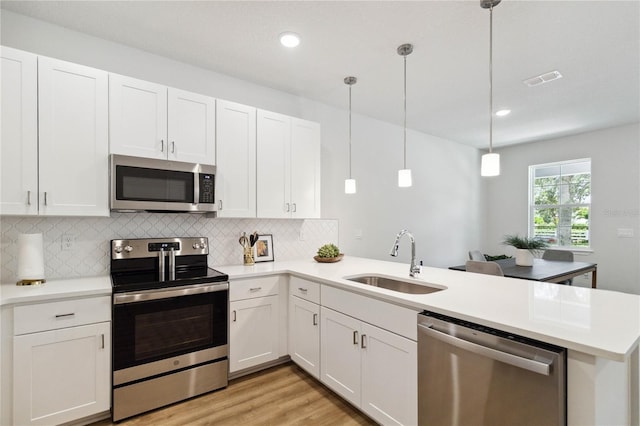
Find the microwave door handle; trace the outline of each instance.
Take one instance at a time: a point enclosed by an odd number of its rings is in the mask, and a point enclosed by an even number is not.
[[[193,172],[194,184],[194,197],[193,204],[195,205],[199,204],[200,194],[199,182],[200,174],[198,170],[197,170]]]

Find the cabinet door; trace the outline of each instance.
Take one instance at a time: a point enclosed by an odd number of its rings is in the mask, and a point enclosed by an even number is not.
[[[320,166],[321,147],[320,142],[320,124],[312,122],[293,118],[292,123],[291,152],[291,191],[292,217],[303,218],[320,218],[320,179],[321,175]]]
[[[290,296],[289,309],[289,353],[293,361],[316,378],[319,378],[320,372],[320,358],[319,305],[307,301],[294,296]]]
[[[37,124],[37,57],[33,54],[1,46],[0,51],[1,56],[0,69],[1,84],[0,109],[1,116],[0,175],[0,214],[35,215],[38,211],[37,197],[38,191]]]
[[[108,216],[108,74],[104,71],[39,56],[38,60],[39,102],[39,170],[40,214],[51,215]]]
[[[332,310],[321,307],[321,381],[352,404],[359,407],[361,398],[360,345],[360,321]]]
[[[168,159],[180,161],[212,165],[216,164],[215,151],[215,99],[204,95],[168,88]]]
[[[291,216],[290,183],[290,161],[291,117],[258,109],[257,116],[257,216],[261,218],[287,218]]]
[[[278,296],[268,296],[260,298],[241,300],[230,303],[230,333],[229,366],[230,373],[277,359],[278,355]]]
[[[110,149],[111,153],[143,157],[166,159],[168,150],[167,131],[167,90],[166,86],[113,74],[109,74],[109,115]]]
[[[362,390],[361,409],[379,423],[384,424],[394,424],[413,425],[417,424],[417,343],[413,341],[362,322]]]
[[[219,203],[217,217],[256,217],[256,108],[226,101],[217,100],[216,111],[216,155],[217,159],[216,182],[216,195]]]
[[[24,335],[14,337],[14,415],[13,424],[24,425],[30,424],[37,425],[59,424],[110,410],[110,322],[95,324]]]

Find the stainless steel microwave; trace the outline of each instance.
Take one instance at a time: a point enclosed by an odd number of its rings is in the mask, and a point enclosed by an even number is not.
[[[215,190],[215,166],[165,160],[136,157],[112,154],[110,158],[110,205],[112,211],[129,212],[139,211],[170,212],[207,213],[216,211]]]

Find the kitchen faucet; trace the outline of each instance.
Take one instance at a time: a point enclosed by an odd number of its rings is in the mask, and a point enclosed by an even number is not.
[[[394,257],[398,256],[399,243],[400,239],[406,234],[409,238],[411,243],[411,258],[410,271],[409,275],[412,277],[421,272],[421,268],[418,264],[416,259],[415,248],[415,239],[413,235],[409,231],[405,229],[400,231],[396,236],[396,238],[391,250],[390,255]]]

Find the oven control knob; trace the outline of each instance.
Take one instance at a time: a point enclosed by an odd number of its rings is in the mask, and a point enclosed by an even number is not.
[[[123,249],[122,246],[118,246],[114,247],[114,251],[117,255],[118,254],[122,253]]]
[[[132,252],[133,251],[133,247],[129,245],[128,245],[124,247],[124,250],[128,253]]]
[[[192,245],[193,249],[197,249],[196,250],[201,248],[200,244],[199,243],[195,243]]]

